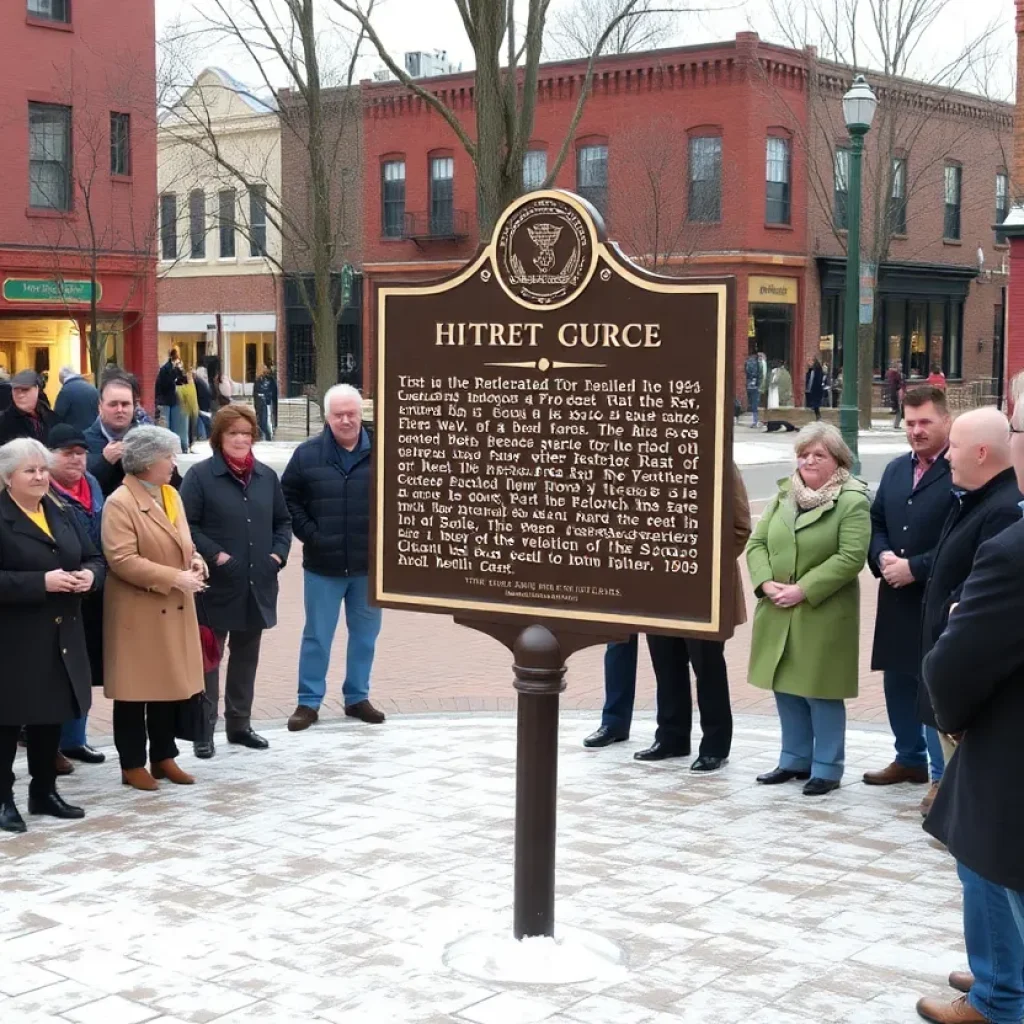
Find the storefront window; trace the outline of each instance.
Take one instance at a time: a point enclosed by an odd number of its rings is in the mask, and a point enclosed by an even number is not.
[[[842,341],[844,300],[841,294],[824,294],[822,299],[818,357],[822,364],[829,367],[834,378],[842,368]]]
[[[910,348],[909,361],[909,371],[907,375],[910,379],[927,377],[930,371],[930,366],[928,360],[928,343],[927,305],[923,302],[909,302],[908,307],[908,324]]]
[[[934,367],[940,367],[944,366],[946,330],[946,302],[931,302],[929,308],[929,329],[930,333],[929,344],[928,373]]]
[[[944,364],[944,369],[947,376],[953,378],[958,378],[962,377],[963,302],[958,301],[951,303],[949,327],[949,344],[947,350],[947,358]]]
[[[885,304],[885,334],[884,359],[876,362],[876,373],[882,377],[894,359],[902,366],[904,365],[903,344],[906,322],[906,303],[901,300],[887,300]]]
[[[927,377],[935,365],[948,377],[959,378],[962,371],[962,344],[961,335],[963,303],[960,299],[921,300],[904,298],[887,298],[881,312],[876,343],[875,374],[881,377],[895,359],[908,381],[920,381]]]

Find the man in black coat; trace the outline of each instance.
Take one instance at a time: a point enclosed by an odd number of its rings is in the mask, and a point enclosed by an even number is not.
[[[928,783],[930,758],[932,787],[921,806],[926,813],[943,772],[944,758],[937,730],[922,725],[917,708],[919,681],[922,602],[936,547],[953,503],[949,463],[945,457],[951,424],[944,391],[930,386],[913,389],[905,395],[906,435],[912,451],[891,461],[884,472],[871,510],[872,534],[867,566],[879,581],[871,670],[883,672],[885,699],[889,723],[895,739],[895,760],[883,770],[864,773],[865,784]]]
[[[200,624],[213,629],[222,647],[230,636],[230,655],[225,682],[225,723],[228,742],[256,749],[265,749],[270,743],[251,729],[251,711],[263,630],[275,627],[277,621],[278,575],[288,559],[292,538],[289,514],[280,482],[272,469],[251,457],[257,429],[255,413],[248,406],[234,405],[218,414],[211,437],[212,457],[192,467],[183,480],[181,495],[196,548],[210,567],[209,588],[196,600]],[[206,673],[206,692],[211,701],[214,727],[219,703],[219,666]],[[205,759],[215,755],[212,727],[207,737],[195,744],[195,755]]]
[[[80,431],[88,429],[95,421],[98,415],[99,393],[96,387],[86,378],[69,367],[64,367],[58,372],[61,385],[53,410],[58,422],[69,425]]]
[[[38,374],[31,370],[23,370],[15,374],[11,379],[12,406],[0,415],[0,446],[18,437],[29,437],[44,443],[52,426],[56,423],[54,414],[41,399],[41,382]]]
[[[111,377],[103,382],[100,397],[99,414],[91,426],[84,431],[89,453],[87,463],[88,471],[99,481],[104,497],[108,497],[121,485],[125,474],[121,463],[124,437],[135,425],[135,404],[134,395],[130,382],[121,377]]]
[[[348,645],[343,693],[346,715],[376,725],[386,717],[369,702],[370,676],[382,611],[369,603],[369,572],[371,465],[372,435],[362,426],[361,395],[349,385],[336,385],[325,394],[324,409],[327,424],[320,436],[309,439],[296,449],[281,479],[295,535],[303,544],[304,598],[306,619],[300,651],[298,705],[288,722],[289,731],[300,731],[315,723],[324,697],[332,643],[343,601],[345,605]]]
[[[1024,825],[1020,792],[1016,784],[1021,738],[1024,733],[1024,586],[1024,526],[1018,509],[1018,520],[981,546],[970,573],[948,611],[948,622],[922,663],[922,675],[939,728],[960,740],[924,826],[956,859],[963,886],[965,941],[973,976],[966,979],[968,992],[951,1003],[929,998],[918,1002],[918,1012],[926,1019],[939,1022],[1020,1021],[1024,1016]],[[1024,440],[1019,436],[1023,407],[1018,403],[1011,449],[1018,486],[1024,485]]]

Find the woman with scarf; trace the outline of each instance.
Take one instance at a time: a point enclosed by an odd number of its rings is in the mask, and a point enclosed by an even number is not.
[[[199,622],[213,631],[221,647],[230,639],[225,689],[225,724],[228,743],[264,750],[269,744],[251,728],[250,717],[263,630],[276,626],[277,577],[287,560],[292,538],[290,519],[279,479],[273,470],[254,459],[252,448],[260,434],[252,407],[234,403],[219,410],[213,419],[210,440],[213,457],[194,466],[185,477],[181,493],[194,542],[210,568],[209,588],[199,602]],[[195,754],[201,758],[214,757],[213,733],[219,701],[219,665],[206,673],[206,689],[214,714],[208,738],[195,743]]]
[[[803,427],[796,440],[797,471],[785,480],[763,514],[747,546],[747,561],[757,601],[748,677],[753,686],[774,691],[782,732],[782,750],[778,766],[756,780],[766,786],[806,779],[803,795],[820,796],[840,787],[844,766],[846,713],[844,701],[858,695],[859,615],[859,575],[866,562],[871,532],[867,486],[851,476],[853,457],[836,427],[820,422]]]

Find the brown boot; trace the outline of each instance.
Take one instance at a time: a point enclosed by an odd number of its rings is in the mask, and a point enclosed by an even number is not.
[[[975,979],[972,973],[968,971],[954,971],[949,976],[948,980],[950,987],[957,991],[964,993],[969,993],[974,985]]]
[[[72,774],[75,768],[71,761],[63,754],[58,752],[56,756],[55,768],[57,776],[66,776]]]
[[[929,814],[939,789],[939,782],[933,782],[930,787],[928,792],[922,800],[920,806],[920,810],[923,817],[925,817]]]
[[[918,1014],[923,1018],[936,1024],[990,1024],[989,1020],[976,1011],[969,1003],[965,994],[948,1003],[939,998],[928,997],[919,1000],[916,1007]]]
[[[155,779],[165,779],[173,784],[182,785],[192,785],[195,781],[194,777],[182,770],[173,758],[169,758],[151,765],[152,774]]]
[[[883,770],[864,773],[863,780],[867,785],[884,786],[903,783],[925,784],[929,782],[929,773],[927,765],[912,767],[893,762]]]
[[[122,784],[143,791],[154,791],[159,789],[158,785],[155,779],[145,767],[122,770]]]
[[[319,714],[317,710],[308,706],[302,705],[298,705],[293,713],[288,720],[287,727],[288,731],[303,731],[318,721]]]
[[[364,700],[351,705],[346,705],[344,710],[345,716],[356,718],[368,724],[382,724],[385,720],[385,715],[371,704],[369,700]]]

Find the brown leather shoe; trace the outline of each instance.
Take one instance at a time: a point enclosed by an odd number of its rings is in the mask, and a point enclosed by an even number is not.
[[[386,719],[384,713],[375,708],[367,699],[354,704],[345,706],[344,712],[347,717],[354,717],[368,724],[382,724]]]
[[[151,765],[153,779],[165,779],[173,784],[182,785],[192,785],[195,781],[194,777],[181,769],[173,758],[169,758]]]
[[[951,988],[965,994],[970,992],[974,984],[975,980],[973,974],[968,971],[954,971],[949,976],[948,982]]]
[[[72,774],[75,768],[72,762],[62,753],[58,752],[56,756],[56,772],[57,776],[66,776]]]
[[[159,787],[156,781],[150,773],[145,767],[141,768],[122,770],[122,784],[143,791],[156,791]]]
[[[288,731],[296,732],[307,729],[318,721],[319,716],[317,709],[302,705],[298,705],[293,713],[288,720],[287,725]]]
[[[949,1003],[939,998],[927,997],[919,1000],[916,1007],[918,1014],[923,1018],[936,1024],[990,1024],[989,1020],[975,1010],[969,1003],[966,995],[962,995]]]
[[[922,800],[920,806],[920,810],[923,817],[925,817],[929,814],[939,789],[939,783],[933,782],[930,787],[928,792]]]
[[[927,766],[912,767],[893,762],[883,770],[864,773],[863,782],[868,785],[883,786],[905,783],[925,784],[929,782],[929,772]]]

